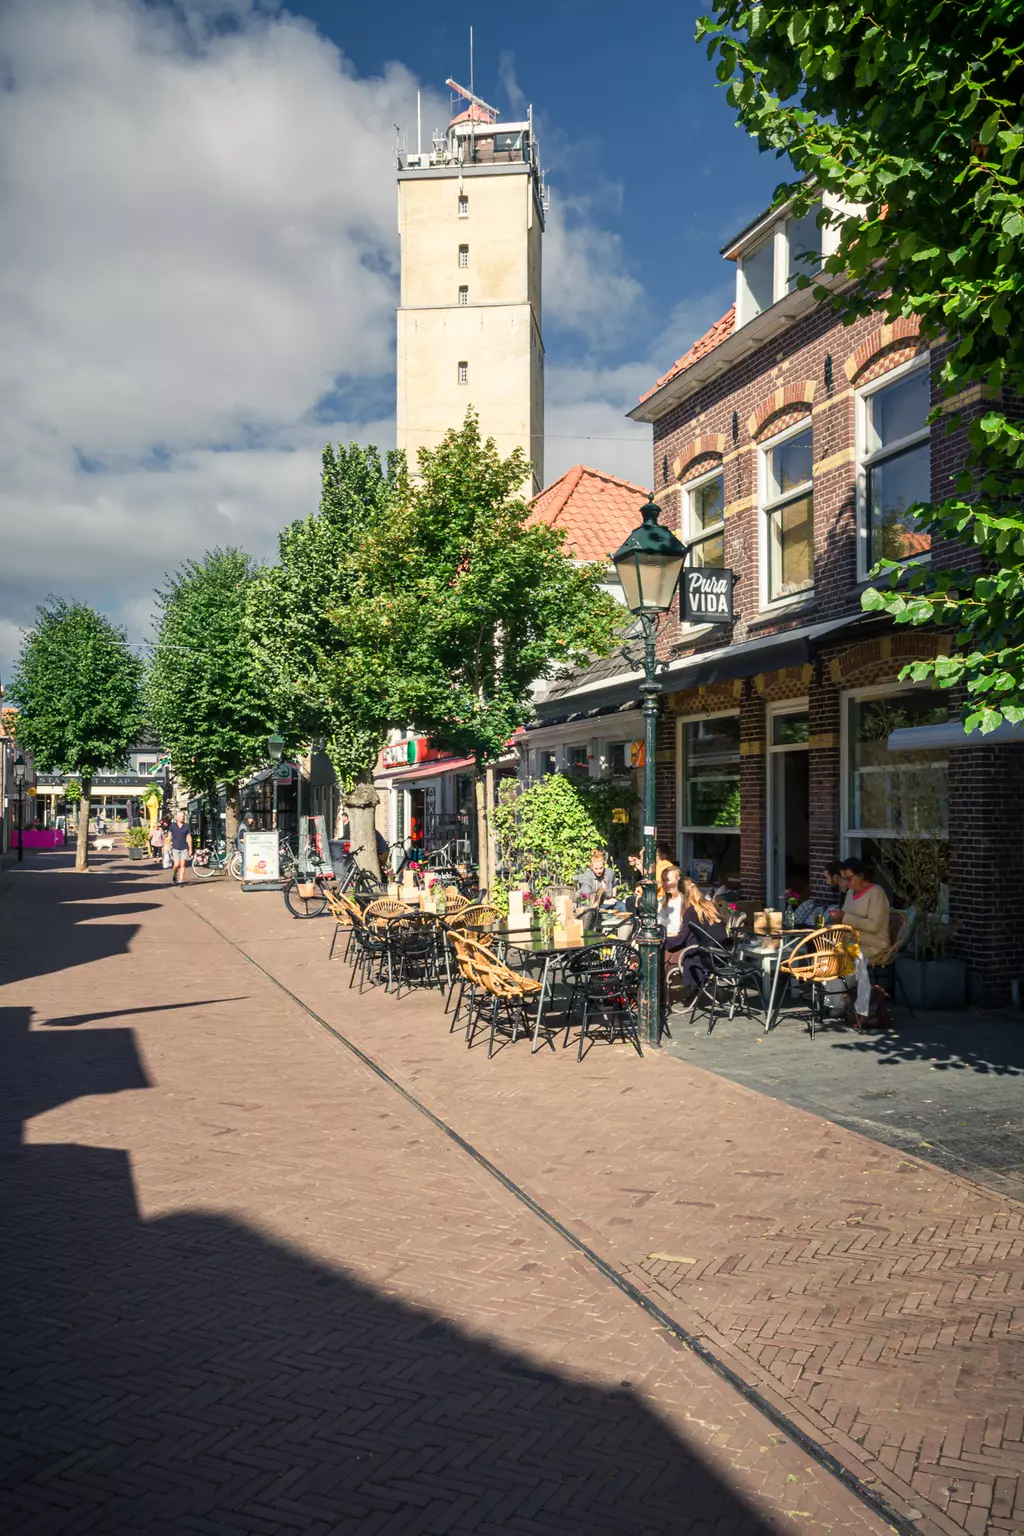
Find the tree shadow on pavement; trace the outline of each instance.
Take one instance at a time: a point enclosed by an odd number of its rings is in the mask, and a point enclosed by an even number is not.
[[[160,903],[136,899],[143,895],[128,870],[75,874],[66,860],[64,866],[33,866],[17,873],[2,901],[17,904],[21,921],[16,925],[0,921],[0,981],[7,983],[43,976],[128,952],[140,924],[124,920],[155,909]]]
[[[767,1533],[768,1526],[624,1384],[613,1392],[572,1380],[402,1301],[222,1215],[188,1211],[144,1221],[137,1206],[127,1152],[77,1145],[21,1145],[20,1121],[81,1094],[133,1090],[147,1086],[131,1030],[115,1028],[45,1036],[29,1030],[29,1010],[12,1009],[0,1029],[6,1139],[0,1187],[5,1252],[0,1319],[7,1359],[0,1513],[10,1531],[181,1536],[185,1533],[425,1533],[455,1532],[633,1536],[690,1532]]]
[[[895,1066],[905,1062],[922,1061],[940,1071],[971,1072],[984,1075],[1011,1076],[1024,1074],[1024,1034],[1020,1022],[964,1015],[961,1019],[937,1021],[919,1015],[913,1020],[909,1020],[896,1031],[833,1041],[834,1048],[873,1059],[878,1066]]]

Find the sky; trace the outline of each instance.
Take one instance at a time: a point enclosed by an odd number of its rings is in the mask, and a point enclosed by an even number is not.
[[[9,677],[25,627],[48,594],[95,603],[142,644],[150,631],[154,591],[167,571],[219,544],[273,559],[279,528],[317,507],[320,451],[327,440],[393,444],[396,265],[395,123],[414,142],[416,90],[423,90],[424,133],[451,115],[446,75],[468,85],[470,25],[474,26],[475,91],[513,120],[532,102],[551,198],[544,254],[547,479],[580,461],[648,485],[651,477],[650,429],[625,420],[624,411],[731,303],[733,270],[719,248],[769,201],[782,169],[740,133],[693,27],[702,7],[602,0],[524,0],[512,7],[306,0],[4,0],[0,15],[0,681]]]

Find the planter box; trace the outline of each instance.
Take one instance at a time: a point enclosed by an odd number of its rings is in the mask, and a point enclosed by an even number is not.
[[[142,860],[146,854],[146,849],[134,846],[129,846],[128,851],[129,860]]]
[[[921,960],[901,955],[896,958],[896,972],[904,995],[912,1008],[920,1011],[950,1010],[964,1007],[966,999],[966,985],[965,962],[952,958]]]

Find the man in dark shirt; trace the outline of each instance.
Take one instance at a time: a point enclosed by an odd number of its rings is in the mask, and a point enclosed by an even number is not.
[[[171,825],[170,834],[172,869],[172,884],[183,885],[186,862],[192,853],[192,838],[190,828],[186,822],[184,810],[179,809]]]

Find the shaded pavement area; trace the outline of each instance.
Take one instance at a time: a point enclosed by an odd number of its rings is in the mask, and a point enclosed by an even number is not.
[[[317,1025],[191,909],[249,924],[265,961],[288,960],[293,982],[317,980],[343,1020],[386,1031],[388,1005],[345,997],[341,965],[327,973],[325,925],[291,925],[280,901],[220,885],[172,894],[160,877],[115,859],[77,877],[57,857],[29,861],[0,895],[0,1213],[5,1249],[0,1281],[3,1393],[0,1409],[0,1520],[7,1531],[29,1533],[395,1533],[728,1533],[808,1530],[880,1534],[885,1524],[487,1173]],[[498,1084],[479,1052],[469,1057],[416,997],[426,1053],[469,1063],[481,1083]],[[585,1092],[587,1077],[560,1074],[562,1091]]]
[[[811,1042],[798,1013],[784,1020],[766,1039],[748,1020],[720,1020],[709,1038],[705,1024],[673,1016],[673,1055],[957,1173],[966,1174],[1018,1199],[1024,1198],[1024,1012],[969,1010],[956,1014],[909,1013],[900,1007],[894,1010],[895,1029],[883,1034],[860,1037],[849,1028],[824,1027]]]

